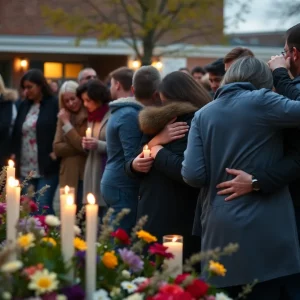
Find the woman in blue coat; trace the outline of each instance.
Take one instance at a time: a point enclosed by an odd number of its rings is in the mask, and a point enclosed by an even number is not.
[[[202,231],[202,251],[222,247],[232,242],[239,244],[239,251],[234,255],[222,258],[222,262],[228,271],[226,277],[213,279],[213,283],[218,287],[226,288],[233,298],[241,291],[241,286],[253,282],[256,278],[259,282],[248,299],[270,299],[274,300],[279,299],[280,289],[285,284],[287,276],[300,272],[300,253],[292,201],[287,186],[268,195],[256,192],[242,196],[233,201],[225,201],[225,197],[217,194],[216,186],[220,182],[229,180],[225,168],[241,169],[251,173],[250,167],[268,167],[283,157],[283,148],[282,129],[288,127],[295,127],[300,125],[300,103],[283,97],[271,91],[273,85],[272,74],[265,63],[253,57],[248,57],[237,60],[228,70],[224,78],[223,86],[218,90],[215,100],[196,113],[191,128],[188,140],[188,144],[183,163],[182,174],[185,181],[192,186],[197,187],[207,185],[207,196],[203,199],[199,200],[202,211],[202,215],[196,215],[196,222],[201,219]]]

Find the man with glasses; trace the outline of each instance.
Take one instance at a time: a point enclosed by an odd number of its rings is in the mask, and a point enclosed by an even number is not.
[[[97,79],[97,74],[95,70],[91,68],[86,68],[82,70],[81,70],[78,75],[78,81],[79,85],[82,85],[90,80]]]

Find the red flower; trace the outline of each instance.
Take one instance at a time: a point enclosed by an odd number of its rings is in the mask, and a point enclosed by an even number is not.
[[[184,290],[179,286],[172,284],[166,284],[162,286],[159,290],[160,293],[173,294],[173,295],[176,294],[184,292]]]
[[[36,215],[38,216],[33,216],[40,221],[41,225],[45,228],[47,228],[47,226],[45,222],[45,218],[47,218],[43,215]]]
[[[34,201],[30,200],[29,203],[30,210],[32,213],[38,211],[38,206]]]
[[[20,203],[26,202],[30,203],[28,202],[33,201],[27,196],[22,195],[20,198]]]
[[[142,293],[143,292],[148,288],[150,283],[150,279],[145,280],[143,283],[142,283],[138,285],[138,288],[136,292],[138,293]],[[148,298],[146,299],[148,300]]]
[[[130,240],[128,235],[126,231],[122,229],[118,228],[115,232],[111,233],[111,236],[119,240],[122,244],[127,245],[131,244],[130,243]]]
[[[49,206],[44,205],[43,208],[43,210],[48,210],[49,208]]]
[[[152,298],[154,300],[193,300],[194,298],[188,293],[183,291],[176,294],[164,293],[159,293]]]
[[[176,278],[174,282],[175,284],[179,285],[189,276],[191,275],[188,273],[182,273],[184,274],[179,274]]]
[[[206,295],[207,292],[209,287],[204,281],[197,279],[195,279],[190,285],[186,287],[186,291],[190,293],[193,297],[197,299]]]
[[[174,256],[173,254],[166,251],[169,248],[157,243],[156,243],[151,246],[150,245],[149,252],[152,254],[167,258],[168,259],[173,258]]]

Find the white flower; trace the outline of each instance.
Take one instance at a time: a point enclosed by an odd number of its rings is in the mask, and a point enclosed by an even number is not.
[[[56,216],[52,215],[47,215],[45,218],[45,222],[48,226],[55,227],[59,226],[60,225],[60,221]]]
[[[43,229],[41,229],[39,233],[40,233],[41,236],[45,236],[46,234],[45,230]]]
[[[144,299],[144,295],[142,294],[137,293],[133,294],[124,299],[125,300],[142,300]]]
[[[117,296],[121,293],[121,289],[117,287],[113,287],[111,292],[110,293],[111,298],[112,297],[116,297]]]
[[[121,284],[121,287],[129,293],[134,293],[132,292],[136,291],[137,287],[137,285],[131,282],[127,281],[123,281]]]
[[[215,300],[233,300],[233,299],[229,297],[225,294],[222,292],[218,293],[217,293],[215,297]]]
[[[108,294],[106,290],[102,289],[101,289],[97,291],[96,291],[93,296],[93,300],[110,300],[110,297],[109,299]]]
[[[139,277],[135,278],[132,282],[133,284],[138,285],[142,284],[143,283],[148,279],[144,277]]]
[[[74,229],[75,235],[80,235],[81,233],[81,229],[76,225],[75,224]]]
[[[16,261],[8,262],[4,264],[1,268],[1,271],[5,273],[12,273],[17,271],[23,267],[23,263],[21,261],[17,260]]]
[[[12,299],[12,295],[8,292],[3,292],[2,295],[2,299],[8,300]]]
[[[67,297],[64,295],[57,295],[56,298],[56,300],[67,300]]]
[[[36,294],[37,295],[38,295],[54,291],[57,289],[59,282],[58,282],[56,273],[50,272],[46,269],[42,269],[44,270],[39,270],[34,273],[30,278],[30,282],[28,286],[28,289],[33,290],[35,290]]]
[[[129,279],[131,275],[129,271],[125,270],[122,271],[122,275],[125,279]]]

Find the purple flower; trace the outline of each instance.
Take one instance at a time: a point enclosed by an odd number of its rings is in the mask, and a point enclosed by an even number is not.
[[[74,285],[69,287],[63,288],[61,292],[66,296],[68,300],[84,300],[85,298],[85,294],[82,288],[78,285]]]
[[[138,255],[137,255],[132,251],[125,248],[124,249],[120,249],[118,250],[121,257],[124,263],[128,265],[130,269],[134,272],[138,272],[142,270],[143,268],[144,263]]]
[[[6,212],[6,203],[0,203],[0,214],[5,214]]]
[[[19,222],[19,225],[21,229],[27,232],[33,229],[36,230],[42,230],[43,228],[42,224],[39,220],[39,219],[32,217],[28,218],[21,219]]]

